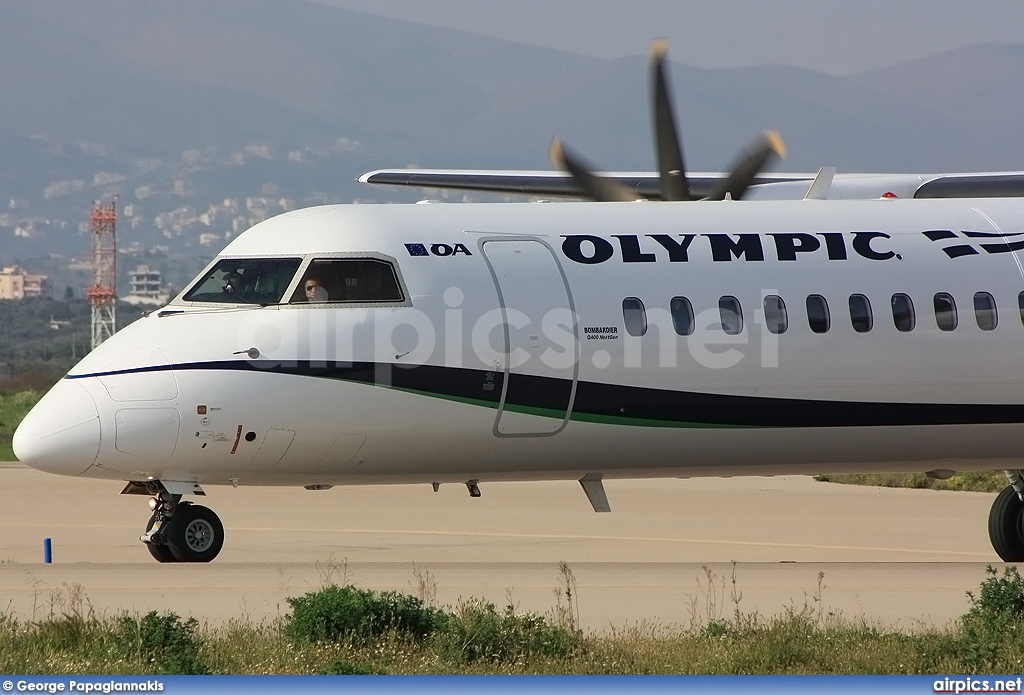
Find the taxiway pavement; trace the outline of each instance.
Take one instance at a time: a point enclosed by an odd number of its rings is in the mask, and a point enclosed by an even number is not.
[[[445,485],[435,494],[429,486],[338,487],[328,490],[210,487],[204,502],[222,517],[227,537],[221,556],[208,565],[157,564],[138,540],[148,517],[147,497],[117,495],[124,483],[52,476],[13,464],[0,467],[0,611],[33,620],[72,610],[81,597],[95,613],[171,611],[216,623],[232,619],[269,620],[288,613],[286,598],[317,589],[326,583],[349,581],[360,587],[418,593],[434,582],[439,605],[482,597],[501,607],[510,599],[522,609],[544,613],[553,609],[565,584],[558,564],[565,561],[575,578],[575,599],[582,626],[596,631],[642,624],[672,625],[742,612],[768,616],[804,606],[878,624],[896,626],[945,625],[968,609],[967,590],[976,590],[988,564],[1000,567],[985,530],[993,494],[860,487],[821,483],[805,477],[605,481],[612,513],[595,514],[577,482],[485,484],[482,498],[471,499],[463,486]],[[52,538],[53,564],[43,564],[43,538]]]

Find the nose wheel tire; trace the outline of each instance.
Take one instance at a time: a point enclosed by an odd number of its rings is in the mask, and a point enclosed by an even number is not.
[[[217,515],[207,507],[181,503],[168,523],[165,531],[166,545],[173,557],[180,562],[210,562],[218,555],[223,545],[224,537],[224,528]]]
[[[167,545],[151,543],[145,543],[153,558],[162,563],[171,562],[177,562],[177,560],[171,552]],[[152,528],[157,517],[155,512],[150,518],[147,524],[146,529],[147,535]]]
[[[990,540],[994,549],[1001,559],[1006,562],[1019,562],[1024,561],[1024,528],[1021,523],[1024,519],[1024,504],[1012,486],[1007,486],[997,497],[991,508],[988,525]]]

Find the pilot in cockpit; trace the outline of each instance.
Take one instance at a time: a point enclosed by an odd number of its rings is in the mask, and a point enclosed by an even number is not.
[[[237,271],[233,271],[226,276],[225,283],[222,290],[226,293],[240,295],[243,289],[243,279],[241,274]]]
[[[319,279],[315,277],[308,277],[304,283],[304,291],[307,302],[324,302],[329,301],[329,296],[328,292]]]

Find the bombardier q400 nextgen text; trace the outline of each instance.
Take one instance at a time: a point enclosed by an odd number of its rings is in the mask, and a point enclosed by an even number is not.
[[[1010,485],[996,498],[988,522],[993,547],[1003,560],[1024,561],[1022,447],[1024,440],[1024,376],[1017,365],[1024,334],[1024,200],[1012,198],[830,200],[831,171],[819,172],[801,200],[740,200],[782,143],[767,135],[705,193],[698,194],[685,174],[656,46],[655,115],[659,161],[659,204],[630,202],[638,192],[592,171],[558,145],[552,152],[584,195],[604,203],[330,206],[290,212],[258,224],[235,239],[170,305],[127,326],[87,356],[37,404],[20,425],[12,443],[19,459],[36,469],[66,475],[128,481],[122,492],[150,495],[152,513],[141,540],[159,562],[212,561],[224,543],[224,528],[213,510],[182,499],[208,485],[295,485],[318,491],[338,484],[463,483],[475,497],[489,481],[576,479],[596,511],[610,511],[603,479],[921,470],[940,477],[956,470],[1005,469]]]

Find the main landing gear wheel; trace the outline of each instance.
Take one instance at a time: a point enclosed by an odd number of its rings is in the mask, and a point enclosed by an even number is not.
[[[210,562],[218,555],[223,545],[224,537],[224,528],[218,517],[213,511],[206,507],[185,502],[179,504],[173,515],[167,524],[164,534],[167,548],[176,560],[182,562]]]
[[[177,562],[177,560],[171,552],[167,545],[150,542],[146,542],[145,544],[153,558],[162,563],[171,562]],[[155,511],[147,523],[146,532],[148,534],[152,528],[159,514]]]
[[[1024,503],[1012,486],[1007,486],[997,497],[991,508],[988,525],[990,540],[994,549],[1004,562],[1019,562],[1024,561],[1024,528],[1021,523],[1024,518]]]

